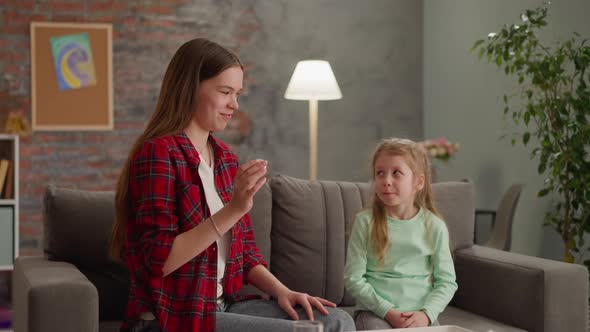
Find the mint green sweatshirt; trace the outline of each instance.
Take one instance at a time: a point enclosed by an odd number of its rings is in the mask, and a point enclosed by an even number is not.
[[[383,266],[379,267],[371,242],[372,211],[368,208],[357,215],[349,242],[345,272],[346,289],[356,298],[358,310],[370,310],[382,319],[391,308],[404,312],[423,310],[433,323],[450,301],[457,288],[453,262],[449,247],[449,237],[447,228],[444,222],[428,210],[420,209],[416,216],[408,220],[399,220],[388,217],[389,243]],[[425,226],[425,215],[428,220],[428,235]]]

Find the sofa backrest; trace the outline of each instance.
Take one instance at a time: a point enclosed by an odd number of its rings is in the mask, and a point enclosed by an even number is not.
[[[344,288],[343,275],[347,244],[356,213],[369,204],[371,187],[366,183],[323,181],[310,181],[279,175],[271,178],[254,197],[254,206],[250,213],[257,244],[273,273],[288,286],[296,290],[324,297],[342,305],[353,305],[354,301]],[[51,185],[46,189],[44,203],[44,249],[51,259],[69,262],[77,266],[99,290],[100,320],[122,319],[128,294],[129,278],[124,266],[108,259],[108,246],[111,228],[115,218],[114,193],[58,188]],[[471,246],[473,242],[474,218],[474,196],[472,184],[463,182],[448,182],[433,184],[436,204],[448,225],[453,250]],[[257,293],[252,288],[246,287],[244,293]]]

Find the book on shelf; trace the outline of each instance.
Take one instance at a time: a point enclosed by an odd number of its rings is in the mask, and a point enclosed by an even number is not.
[[[5,199],[11,199],[13,198],[14,184],[15,179],[14,178],[14,162],[10,159],[4,187],[4,188],[2,192],[2,198]]]
[[[4,183],[5,183],[8,171],[9,164],[10,164],[9,160],[5,159],[1,159],[0,162],[0,189],[1,191],[4,187]]]

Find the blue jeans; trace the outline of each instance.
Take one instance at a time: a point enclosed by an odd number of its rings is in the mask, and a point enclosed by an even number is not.
[[[218,312],[216,316],[216,331],[221,332],[243,332],[247,331],[266,332],[291,332],[293,329],[293,322],[289,317],[286,312],[282,310],[276,301],[272,300],[255,299],[246,301],[237,302],[226,306],[225,311]],[[323,322],[325,332],[355,331],[354,321],[350,315],[341,309],[325,307],[329,311],[329,315],[324,315],[314,309],[314,319]],[[299,307],[295,308],[300,319],[308,319],[303,308]]]
[[[283,310],[279,306],[277,302],[272,300],[255,299],[255,300],[242,301],[226,305],[219,308],[216,314],[216,331],[221,332],[244,332],[248,331],[265,332],[291,332],[293,329],[293,322]],[[329,315],[323,315],[314,309],[314,318],[323,323],[325,332],[355,331],[354,321],[350,315],[341,309],[325,307],[329,311]],[[161,332],[157,320],[152,320],[148,321],[140,320],[131,330],[131,332]],[[300,319],[308,319],[304,310],[300,307],[295,307],[296,311]]]

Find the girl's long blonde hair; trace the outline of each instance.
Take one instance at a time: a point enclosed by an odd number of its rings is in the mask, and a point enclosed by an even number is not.
[[[193,116],[193,111],[196,105],[196,92],[201,82],[217,75],[229,67],[238,66],[243,69],[243,65],[236,54],[214,42],[203,38],[199,38],[188,41],[176,51],[167,68],[162,84],[155,111],[151,117],[144,131],[133,145],[117,182],[115,201],[116,207],[116,219],[112,229],[109,253],[112,258],[118,261],[124,261],[124,246],[127,235],[127,223],[130,213],[128,191],[131,160],[141,146],[150,139],[167,135],[180,133],[188,126]]]
[[[375,180],[375,164],[379,156],[383,154],[403,157],[412,171],[415,177],[420,174],[424,175],[424,187],[416,193],[414,201],[415,208],[425,208],[426,226],[426,230],[428,234],[428,219],[429,211],[442,218],[435,206],[432,192],[431,181],[430,160],[424,148],[415,142],[407,139],[393,138],[388,138],[379,143],[375,150],[372,160],[372,179]],[[387,213],[384,204],[374,191],[372,199],[372,213],[373,221],[371,231],[372,244],[380,265],[384,263],[385,256],[389,243],[387,219]]]

